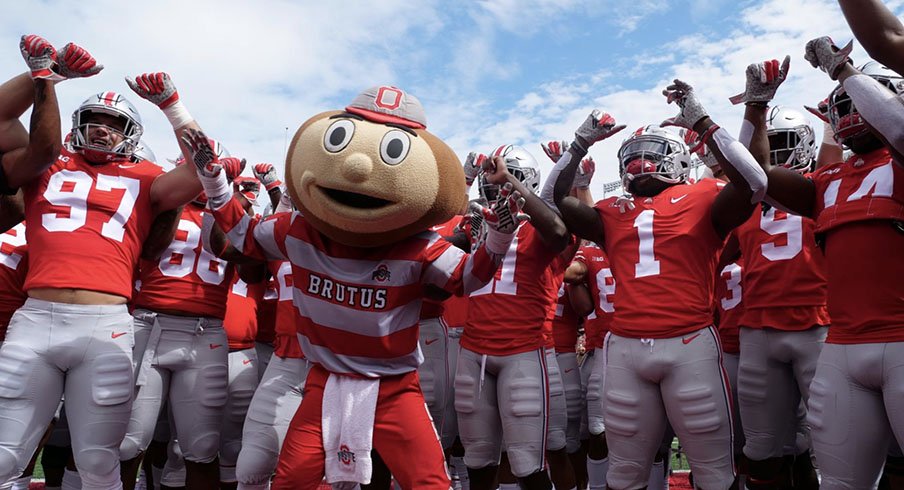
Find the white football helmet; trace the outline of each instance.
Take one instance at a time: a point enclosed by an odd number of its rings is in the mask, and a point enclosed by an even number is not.
[[[805,116],[800,112],[790,108],[779,106],[770,108],[767,118],[767,132],[770,148],[770,159],[772,164],[785,167],[803,173],[812,171],[816,159],[817,149],[814,130]]]
[[[650,175],[656,179],[667,183],[674,184],[686,181],[689,169],[692,165],[690,151],[684,137],[667,129],[649,125],[638,129],[623,142],[618,152],[619,168],[620,174],[624,188],[630,192],[630,183],[637,177],[641,175]]]
[[[847,147],[851,139],[869,131],[852,101],[840,83],[830,94],[828,98],[829,120],[834,132],[836,141],[840,144]],[[897,94],[904,94],[904,79],[899,74],[875,61],[869,61],[859,68],[860,72],[875,79]]]
[[[93,161],[107,161],[130,158],[136,149],[143,131],[141,118],[136,108],[123,96],[115,92],[103,92],[91,96],[83,102],[72,115],[71,145],[74,149],[86,155]],[[96,123],[88,122],[92,113],[108,114],[123,119],[123,130],[106,126],[105,128],[122,136],[122,141],[113,148],[109,148],[93,145],[88,140],[87,133],[89,126],[100,126]]]
[[[520,181],[523,185],[536,194],[539,192],[540,184],[540,171],[539,164],[535,158],[523,147],[512,145],[501,145],[489,156],[492,157],[500,156],[504,158],[508,171]],[[480,176],[479,195],[489,203],[495,202],[498,193],[499,186],[487,183],[483,174]]]
[[[136,162],[139,162],[143,160],[149,161],[156,164],[156,157],[154,153],[146,143],[142,142],[136,147],[133,153],[131,159]]]

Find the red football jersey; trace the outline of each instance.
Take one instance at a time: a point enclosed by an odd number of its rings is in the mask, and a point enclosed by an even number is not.
[[[69,288],[91,290],[131,298],[134,269],[154,217],[150,197],[150,189],[153,182],[163,171],[160,167],[147,161],[136,163],[124,161],[92,166],[79,154],[63,149],[58,159],[44,174],[23,186],[26,208],[27,238],[29,245],[29,270],[25,285],[26,291],[33,288]]]
[[[273,344],[275,339],[276,312],[278,301],[278,291],[275,278],[271,277],[267,282],[262,298],[258,305],[258,329],[255,341],[260,343]]]
[[[736,354],[740,352],[739,344],[739,334],[740,322],[745,306],[744,292],[746,277],[742,275],[742,266],[737,262],[732,262],[722,269],[716,283],[715,295],[716,299],[715,303],[719,313],[718,331],[723,352]]]
[[[807,330],[815,325],[828,325],[827,288],[823,253],[817,246],[815,236],[815,222],[811,219],[789,214],[767,205],[759,205],[754,211],[752,217],[735,230],[741,250],[744,274],[744,284],[747,291],[741,325],[753,328],[767,327],[788,331]]]
[[[614,300],[616,284],[610,265],[603,250],[594,244],[581,246],[574,260],[581,262],[587,267],[586,283],[589,289],[591,298],[594,302],[594,311],[589,314],[584,322],[585,336],[585,348],[588,352],[593,349],[602,348],[606,334],[610,331],[615,311]]]
[[[462,346],[476,353],[492,355],[512,355],[533,350],[544,345],[543,328],[557,288],[549,269],[558,256],[558,252],[546,246],[533,226],[527,223],[520,227],[493,280],[482,288],[471,293],[467,324],[461,339]]]
[[[0,235],[0,343],[4,339],[7,328],[12,315],[25,301],[27,297],[24,290],[24,283],[28,268],[28,248],[26,242],[25,223],[20,223]]]
[[[420,316],[421,319],[432,318],[437,318],[443,316],[445,301],[438,301],[424,297],[422,304]],[[431,230],[437,233],[441,236],[445,237],[453,235],[456,228],[463,218],[462,216],[456,216],[446,222],[431,228]]]
[[[304,358],[298,339],[299,315],[293,301],[293,295],[294,285],[291,262],[287,261],[269,261],[269,268],[276,284],[277,298],[276,315],[275,319],[276,335],[274,346],[274,353],[282,358]]]
[[[621,213],[614,197],[599,202],[596,206],[604,227],[604,247],[618,282],[615,297],[616,310],[612,328],[613,333],[630,338],[666,338],[677,337],[713,324],[712,305],[714,294],[715,268],[724,240],[719,237],[712,223],[711,208],[724,183],[711,179],[705,179],[693,185],[673,185],[652,198],[634,198],[635,209]]]
[[[572,353],[576,352],[578,333],[580,318],[576,313],[572,307],[563,281],[559,288],[556,302],[551,310],[553,314],[551,326],[555,349],[557,353]]]
[[[258,324],[258,303],[262,298],[266,285],[264,281],[248,284],[239,278],[239,274],[235,273],[230,286],[226,306],[226,312],[223,324],[227,334],[230,350],[253,348],[257,332]]]
[[[888,151],[882,149],[863,155],[854,155],[844,162],[821,168],[810,177],[816,188],[814,210],[818,233],[825,233],[825,252],[828,275],[828,304],[832,322],[826,342],[846,344],[890,342],[904,342],[904,264],[900,252],[904,246],[904,234],[898,229],[904,217],[904,169],[892,159]]]
[[[184,207],[173,239],[158,261],[141,260],[139,273],[141,288],[133,302],[135,307],[187,316],[207,317],[223,319],[226,311],[227,294],[234,270],[233,266],[203,249],[201,241],[202,220],[205,213],[201,206],[191,203]]]

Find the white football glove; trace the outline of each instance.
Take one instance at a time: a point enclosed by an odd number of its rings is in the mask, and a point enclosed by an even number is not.
[[[626,125],[617,125],[614,117],[598,110],[593,110],[581,125],[575,132],[575,138],[572,144],[582,151],[581,156],[586,153],[593,144],[609,137],[624,129]]]
[[[746,72],[746,87],[745,92],[734,96],[729,99],[732,104],[747,103],[751,102],[758,103],[766,103],[772,100],[777,90],[787,77],[790,64],[790,56],[786,56],[779,67],[779,61],[775,59],[748,65]]]
[[[805,58],[814,68],[818,68],[828,74],[833,81],[837,79],[839,69],[845,64],[851,62],[849,56],[853,47],[852,41],[842,48],[838,48],[834,43],[830,37],[823,36],[812,40],[807,43],[805,49]]]
[[[667,98],[667,103],[675,102],[678,106],[680,110],[677,115],[662,122],[661,127],[670,126],[677,126],[689,129],[693,129],[694,125],[708,115],[705,109],[697,98],[692,87],[688,84],[680,80],[675,79],[673,84],[669,86],[662,92]]]

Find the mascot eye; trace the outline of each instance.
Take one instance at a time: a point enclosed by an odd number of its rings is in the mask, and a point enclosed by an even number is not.
[[[324,136],[324,148],[331,153],[336,153],[342,150],[348,145],[351,140],[355,130],[355,125],[351,120],[345,119],[340,119],[329,126]]]
[[[410,138],[404,131],[398,130],[392,130],[385,134],[381,142],[380,153],[384,162],[390,165],[396,165],[402,162],[406,157],[409,151],[410,145]]]

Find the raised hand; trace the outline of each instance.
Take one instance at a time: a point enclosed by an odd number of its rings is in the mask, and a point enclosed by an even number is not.
[[[573,187],[580,189],[588,188],[589,186],[595,171],[595,163],[592,157],[587,157],[582,161],[577,170],[573,183]]]
[[[197,169],[199,174],[205,177],[216,177],[222,171],[223,167],[212,147],[209,139],[202,131],[195,129],[189,129],[182,133],[182,142],[189,150],[191,159]]]
[[[731,104],[748,103],[766,103],[772,100],[779,86],[786,80],[790,65],[790,56],[786,56],[781,64],[775,59],[748,65],[746,72],[746,87],[745,92],[729,98]]]
[[[610,205],[613,207],[617,207],[621,214],[634,210],[635,206],[633,196],[628,195],[617,197],[615,201]]]
[[[179,99],[179,94],[170,76],[164,72],[157,72],[155,73],[144,73],[134,78],[126,77],[126,81],[128,85],[136,94],[163,109],[175,104]]]
[[[485,155],[474,152],[470,152],[467,156],[463,166],[466,183],[470,187],[480,174],[482,166],[488,157]]]
[[[85,49],[73,43],[67,43],[57,54],[57,71],[59,75],[66,79],[77,78],[85,78],[94,76],[104,69],[103,65],[98,64],[93,56]]]
[[[56,81],[65,79],[53,71],[57,55],[55,48],[45,39],[36,35],[23,35],[20,41],[20,51],[31,73],[32,79],[48,79]]]
[[[662,122],[660,127],[671,126],[677,126],[692,129],[696,123],[708,116],[705,109],[697,98],[692,86],[680,80],[675,79],[673,84],[667,87],[662,93],[667,99],[667,103],[675,102],[679,109],[679,114]]]
[[[557,163],[561,157],[564,152],[568,149],[568,143],[564,140],[560,141],[550,141],[547,143],[541,143],[541,147],[546,155],[554,162],[552,163]]]
[[[227,178],[231,181],[238,177],[244,169],[246,163],[246,159],[240,159],[236,157],[225,157],[218,160],[226,173]]]
[[[282,183],[277,177],[275,167],[269,163],[260,163],[253,166],[252,170],[254,175],[264,186],[267,191],[269,191],[281,185]]]
[[[824,36],[812,40],[807,43],[805,49],[805,58],[814,68],[818,68],[827,73],[832,80],[836,80],[841,67],[846,64],[851,62],[850,55],[853,46],[851,40],[847,45],[842,48],[838,48],[834,43],[830,37]]]
[[[824,99],[823,101],[819,102],[815,108],[810,106],[804,106],[805,109],[814,115],[825,123],[830,123],[829,118],[828,99]]]
[[[515,233],[522,222],[530,220],[529,216],[521,212],[525,204],[525,198],[517,191],[513,187],[512,183],[506,183],[500,190],[499,196],[493,204],[491,209],[486,208],[482,208],[482,212],[484,221],[490,229],[503,234],[511,234]]]
[[[572,145],[575,145],[586,153],[593,144],[609,137],[624,129],[626,125],[617,125],[614,117],[598,110],[593,110],[581,125],[575,132],[575,139]]]

